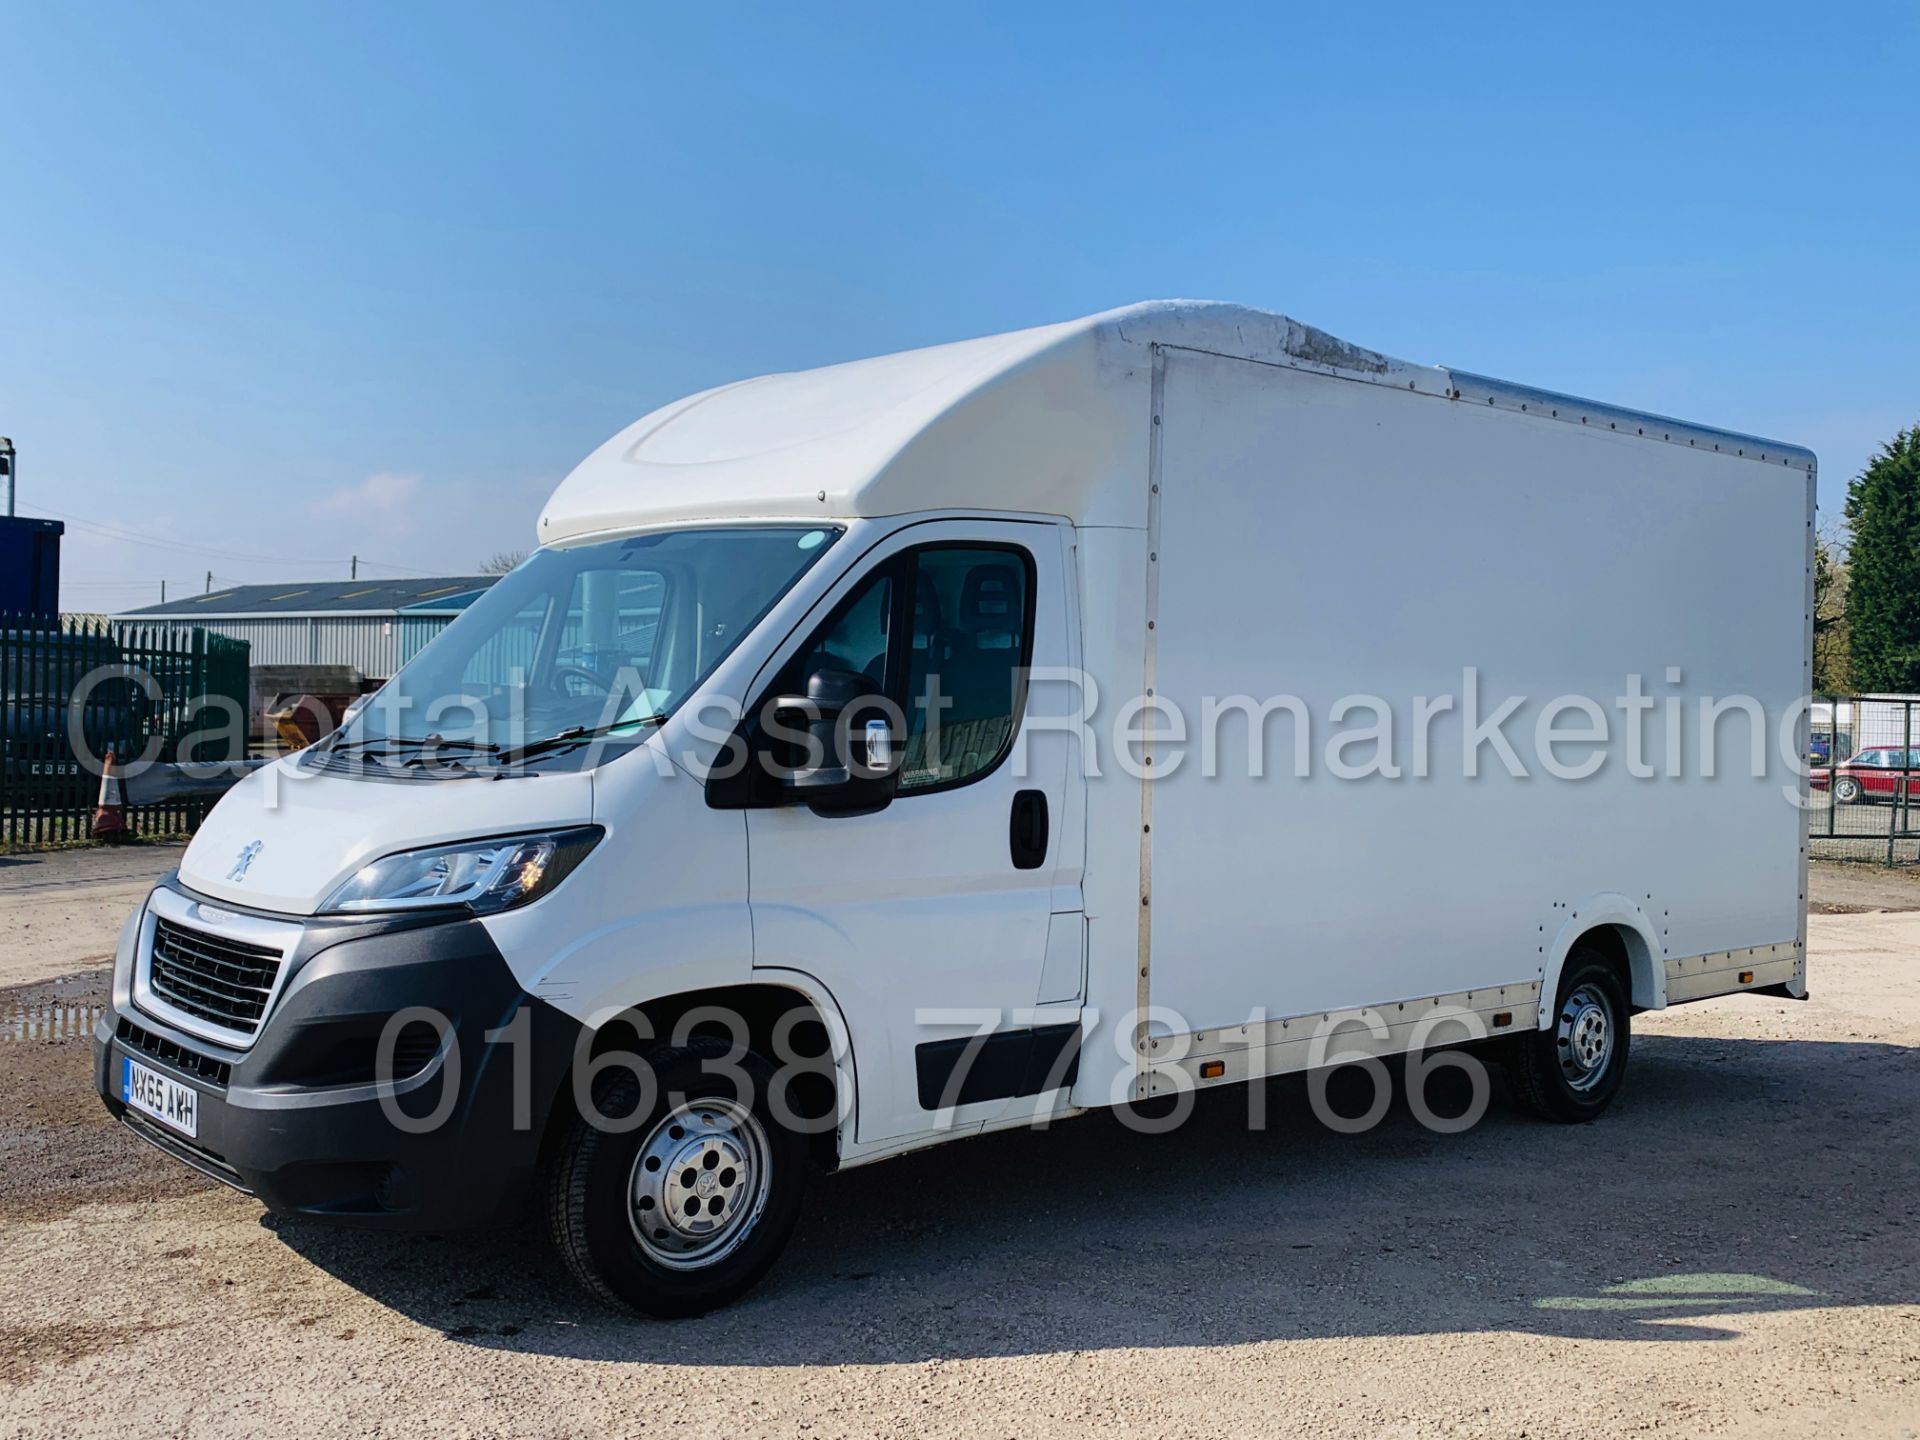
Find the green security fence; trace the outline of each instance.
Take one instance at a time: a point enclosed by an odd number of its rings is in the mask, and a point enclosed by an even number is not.
[[[100,759],[111,749],[122,766],[142,756],[153,762],[243,759],[246,755],[249,645],[204,631],[118,625],[102,621],[0,616],[0,849],[30,849],[84,841],[99,791]],[[198,797],[156,804],[130,812],[136,835],[183,835],[201,820],[213,800]]]

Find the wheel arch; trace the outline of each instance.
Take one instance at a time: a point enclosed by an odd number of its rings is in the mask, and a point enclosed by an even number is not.
[[[818,1160],[829,1170],[838,1163],[843,1136],[851,1137],[857,1086],[849,1033],[839,1006],[825,987],[802,973],[759,970],[750,981],[663,993],[607,1009],[583,1021],[589,1036],[569,1063],[554,1101],[555,1109],[573,1103],[573,1075],[580,1062],[618,1050],[642,1051],[649,1045],[678,1043],[697,1034],[731,1035],[731,1026],[719,1017],[698,1014],[707,1008],[740,1016],[749,1045],[779,1068],[783,1062],[775,1041],[789,1038],[800,1057],[831,1056],[831,1079],[801,1095],[807,1116],[832,1116],[833,1123],[812,1136]],[[545,1137],[548,1144],[567,1127],[548,1123]],[[808,1025],[818,1026],[818,1036],[807,1033]]]
[[[1666,1008],[1664,951],[1647,907],[1653,903],[1650,896],[1638,902],[1623,893],[1608,892],[1595,895],[1567,907],[1564,920],[1543,957],[1538,1023],[1543,1028],[1549,1024],[1568,956],[1584,941],[1595,941],[1616,958],[1626,978],[1631,1003],[1638,1011]]]

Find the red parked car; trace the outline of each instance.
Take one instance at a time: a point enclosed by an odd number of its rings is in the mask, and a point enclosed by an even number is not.
[[[1864,799],[1893,798],[1899,793],[1903,782],[1910,783],[1920,767],[1920,749],[1911,750],[1898,746],[1873,746],[1862,749],[1836,767],[1812,771],[1809,784],[1818,791],[1831,787],[1836,803],[1854,803]]]

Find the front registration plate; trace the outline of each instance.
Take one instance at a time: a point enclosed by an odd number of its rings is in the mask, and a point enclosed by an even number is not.
[[[123,1056],[123,1073],[122,1094],[124,1103],[172,1129],[189,1137],[197,1137],[198,1095],[195,1091]]]

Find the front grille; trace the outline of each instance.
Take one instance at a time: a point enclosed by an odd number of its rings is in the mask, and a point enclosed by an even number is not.
[[[185,1074],[224,1088],[230,1082],[231,1067],[228,1063],[190,1049],[164,1037],[155,1035],[122,1016],[116,1027],[116,1037],[126,1049],[133,1050]]]
[[[149,981],[154,995],[185,1014],[248,1036],[258,1028],[283,959],[279,950],[180,926],[164,918],[156,918]]]

